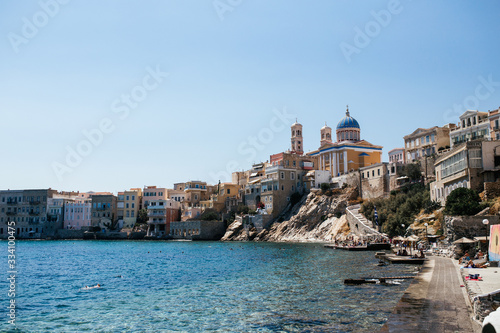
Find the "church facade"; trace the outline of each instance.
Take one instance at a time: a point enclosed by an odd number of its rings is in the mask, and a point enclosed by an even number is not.
[[[329,171],[332,177],[334,177],[354,171],[364,167],[382,162],[382,146],[375,145],[361,139],[361,130],[358,122],[351,116],[347,107],[346,115],[338,124],[336,128],[336,141],[333,143],[332,133],[332,129],[326,125],[320,129],[321,138],[320,142],[320,146],[317,150],[307,153],[307,155],[316,158],[318,164],[316,169],[323,171]]]

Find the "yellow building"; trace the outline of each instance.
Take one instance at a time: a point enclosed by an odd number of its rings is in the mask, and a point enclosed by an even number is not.
[[[142,189],[138,188],[133,188],[127,191],[124,191],[124,206],[123,211],[124,213],[123,218],[124,224],[124,228],[133,228],[137,220],[138,212],[140,208],[141,204],[142,196]]]
[[[332,129],[325,125],[321,130],[321,139],[319,149],[308,153],[307,155],[317,158],[318,164],[315,169],[325,171],[330,171],[332,177],[358,170],[359,168],[379,163],[382,161],[382,146],[374,145],[366,141],[361,139],[359,123],[351,116],[347,108],[346,115],[338,124],[336,130],[337,142],[332,142]]]
[[[226,207],[226,200],[229,198],[234,198],[238,199],[240,185],[231,183],[220,183],[216,188],[213,195],[212,193],[209,200],[205,200],[200,202],[201,207],[205,210],[206,209],[213,209],[219,212],[223,211]]]

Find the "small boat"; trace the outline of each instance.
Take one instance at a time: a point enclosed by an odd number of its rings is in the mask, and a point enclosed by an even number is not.
[[[414,258],[406,256],[386,256],[386,260],[390,261],[393,264],[412,264],[421,265],[426,261],[429,259],[423,258]]]

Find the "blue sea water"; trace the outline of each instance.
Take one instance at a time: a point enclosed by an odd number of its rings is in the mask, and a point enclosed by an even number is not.
[[[129,241],[16,241],[17,280],[16,285],[16,326],[8,324],[7,242],[0,242],[2,279],[0,283],[0,331],[16,330],[20,332],[371,332],[379,330],[410,282],[389,286],[378,285],[344,286],[343,279],[357,277],[411,275],[414,267],[402,265],[378,266],[373,252],[349,252],[329,249],[320,244],[191,242]],[[99,284],[101,288],[83,289]]]

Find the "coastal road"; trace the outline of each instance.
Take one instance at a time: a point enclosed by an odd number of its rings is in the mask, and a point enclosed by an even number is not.
[[[464,290],[460,286],[462,282],[456,267],[450,258],[431,257],[429,261],[423,266],[422,270],[409,287],[389,317],[381,332],[480,332],[479,326],[471,321],[472,312],[468,304]]]

